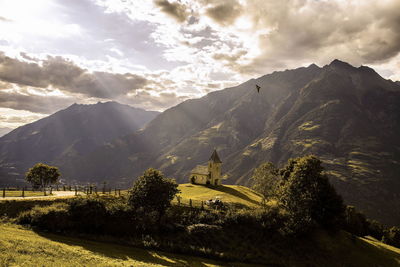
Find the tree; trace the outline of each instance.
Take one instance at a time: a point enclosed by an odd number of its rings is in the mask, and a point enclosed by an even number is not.
[[[176,194],[180,192],[178,188],[178,184],[172,179],[164,178],[163,174],[158,170],[151,168],[146,170],[143,175],[138,178],[135,182],[132,188],[129,192],[129,196],[128,201],[131,207],[135,209],[141,209],[147,213],[156,211],[158,214],[160,220],[164,214],[167,208],[170,207],[172,201]]]
[[[29,182],[35,187],[40,187],[44,189],[45,188],[50,184],[52,184],[56,183],[61,175],[57,167],[51,166],[42,163],[38,163],[31,168],[30,168],[26,175],[25,179]]]
[[[314,156],[305,156],[307,157],[297,158],[293,160],[289,160],[287,166],[281,172],[287,180],[280,186],[279,193],[279,199],[281,204],[289,214],[289,228],[295,232],[299,232],[306,231],[315,226],[320,225],[326,227],[336,227],[343,219],[344,207],[342,198],[338,195],[333,187],[329,182],[327,176],[323,174],[323,168],[319,159]]]
[[[344,230],[348,231],[348,232],[358,236],[364,236],[369,234],[369,225],[367,220],[364,214],[360,212],[357,211],[354,206],[347,206],[345,210],[344,219]]]
[[[276,196],[277,190],[278,185],[281,180],[279,174],[279,170],[270,162],[264,163],[254,170],[253,174],[251,178],[252,184],[252,188],[263,196],[263,202],[265,203],[266,199]]]

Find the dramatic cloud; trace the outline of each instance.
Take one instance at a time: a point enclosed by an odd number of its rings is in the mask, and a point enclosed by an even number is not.
[[[400,18],[398,10],[400,10],[400,1],[293,1],[288,0],[284,1],[248,1],[245,9],[247,15],[251,20],[253,30],[257,31],[266,30],[258,35],[258,42],[259,54],[252,59],[246,64],[239,63],[235,65],[237,71],[259,74],[260,70],[270,71],[275,68],[293,67],[302,63],[309,63],[313,62],[323,65],[335,58],[339,58],[356,65],[363,64],[370,64],[387,61],[397,55],[400,51]]]
[[[207,8],[205,13],[217,22],[222,25],[229,25],[235,22],[236,18],[242,13],[242,7],[237,1],[231,0],[226,0],[222,1],[215,1],[215,2],[212,6]]]
[[[187,18],[189,14],[185,5],[181,4],[177,2],[172,3],[167,0],[155,0],[154,2],[157,6],[161,8],[161,10],[175,19],[179,22],[184,22]]]
[[[52,96],[46,96],[32,95],[23,94],[12,92],[0,91],[0,107],[7,108],[17,110],[22,110],[29,111],[34,113],[49,114],[61,109],[65,108],[70,105],[74,103],[77,99],[70,99],[62,97]]]
[[[123,74],[117,74],[102,72],[90,72],[79,67],[70,61],[60,57],[49,57],[45,60],[40,63],[42,64],[24,62],[8,57],[0,53],[0,79],[7,82],[16,83],[22,85],[38,87],[47,87],[51,86],[57,88],[73,93],[80,93],[91,97],[104,98],[111,98],[128,93],[136,89],[141,88],[146,85],[147,81],[144,77],[129,73]]]
[[[222,89],[271,72],[315,63],[322,66],[337,58],[355,65],[365,64],[371,66],[387,79],[400,80],[400,0],[375,1],[329,0],[157,0],[72,0],[68,1],[56,0],[0,0],[0,110],[0,116],[6,114],[7,118],[22,116],[18,112],[24,109],[34,113],[25,116],[24,120],[54,112],[73,102],[84,103],[113,100],[143,108],[162,111],[186,99],[200,97],[209,92]],[[0,119],[0,127],[10,123]]]

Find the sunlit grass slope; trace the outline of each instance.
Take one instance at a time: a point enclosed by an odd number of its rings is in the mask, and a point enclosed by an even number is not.
[[[221,266],[220,262],[201,258],[147,250],[125,246],[118,245],[85,240],[80,239],[49,234],[44,234],[40,235],[32,231],[10,224],[0,224],[0,266],[88,266],[203,266]],[[233,263],[227,263],[228,266],[251,266],[248,265]]]
[[[252,207],[259,205],[261,202],[261,196],[254,191],[247,187],[243,186],[233,185],[211,186],[198,185],[188,184],[180,184],[179,188],[181,191],[180,195],[182,198],[182,202],[186,203],[191,199],[197,201],[203,201],[215,198],[219,198],[224,202],[237,203]]]

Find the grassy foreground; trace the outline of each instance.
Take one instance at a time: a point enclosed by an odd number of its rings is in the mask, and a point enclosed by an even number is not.
[[[199,266],[203,267],[208,266],[223,266],[225,263],[215,261],[201,258],[147,250],[125,246],[99,242],[50,234],[38,234],[34,232],[12,224],[0,224],[0,266],[107,266]],[[226,263],[227,266],[256,266],[246,264]]]
[[[198,185],[190,184],[180,184],[178,188],[181,190],[180,196],[182,197],[182,202],[187,203],[191,199],[197,201],[204,201],[215,198],[218,198],[225,202],[241,204],[251,207],[258,206],[261,202],[261,196],[251,189],[247,187],[243,186],[233,185],[211,186]]]

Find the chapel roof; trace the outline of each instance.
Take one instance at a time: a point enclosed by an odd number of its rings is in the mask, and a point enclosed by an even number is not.
[[[191,172],[191,174],[209,175],[209,171],[207,166],[199,165],[197,165]]]
[[[215,148],[214,150],[209,160],[209,161],[213,161],[215,163],[222,163],[222,162],[219,157]]]

